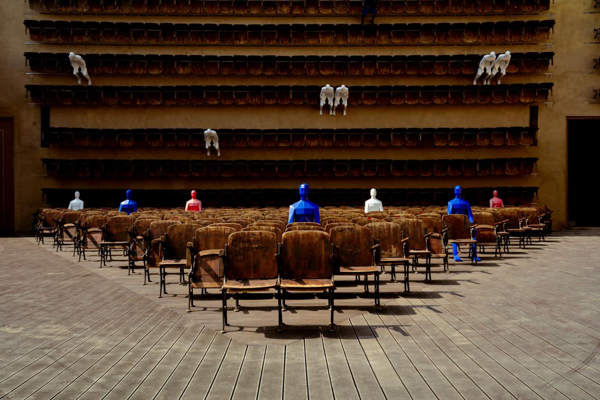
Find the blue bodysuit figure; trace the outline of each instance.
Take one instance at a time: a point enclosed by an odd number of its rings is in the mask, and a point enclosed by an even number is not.
[[[313,222],[320,223],[319,206],[308,200],[309,188],[307,184],[304,183],[299,186],[300,201],[297,202],[290,206],[288,222],[290,224],[294,222]]]
[[[448,202],[448,214],[458,214],[467,215],[470,223],[473,224],[474,221],[470,203],[462,198],[462,190],[461,186],[456,186],[454,190],[455,194],[455,198]],[[454,259],[457,263],[462,261],[458,254],[458,245],[453,242],[453,251]],[[473,246],[473,254],[476,261],[481,261],[476,252],[476,246]]]
[[[126,194],[127,200],[124,201],[120,203],[119,212],[125,212],[129,215],[133,212],[137,212],[137,202],[133,201],[131,198],[132,194],[132,190],[127,190]]]

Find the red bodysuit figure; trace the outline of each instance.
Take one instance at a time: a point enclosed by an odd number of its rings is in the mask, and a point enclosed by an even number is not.
[[[191,194],[192,199],[188,200],[186,204],[185,211],[195,211],[199,212],[202,210],[201,201],[197,200],[196,197],[196,191],[192,189]]]
[[[493,193],[493,197],[494,198],[490,199],[490,208],[503,208],[504,206],[502,199],[498,198],[498,191],[494,190]]]

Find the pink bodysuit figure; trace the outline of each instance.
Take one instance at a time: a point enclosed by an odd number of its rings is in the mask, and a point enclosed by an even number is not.
[[[490,199],[490,208],[503,208],[504,206],[502,199],[498,198],[498,191],[494,190],[493,193],[493,197],[494,198]]]
[[[195,211],[199,212],[202,210],[201,201],[200,201],[196,199],[196,195],[197,195],[195,190],[191,190],[191,196],[192,198],[188,201],[186,203],[185,211]]]

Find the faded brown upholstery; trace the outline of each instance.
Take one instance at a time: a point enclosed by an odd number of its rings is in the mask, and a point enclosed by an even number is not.
[[[368,276],[373,275],[375,283],[375,305],[379,306],[379,272],[374,259],[374,251],[377,246],[373,246],[371,233],[368,228],[354,225],[335,226],[330,232],[331,241],[334,246],[333,250],[334,258],[334,274],[339,275],[350,275],[359,276],[364,275],[365,279],[365,292],[368,292]]]
[[[294,291],[329,292],[329,305],[331,312],[331,329],[334,325],[334,303],[333,294],[334,288],[330,236],[326,233],[321,231],[301,230],[286,232],[283,236],[280,259],[281,263],[280,287],[282,291],[283,299],[279,303],[279,329],[282,325],[282,312],[286,306],[286,300],[285,296],[288,291]]]
[[[277,259],[278,249],[276,233],[261,231],[243,231],[231,234],[224,252],[225,270],[225,280],[222,288],[223,292],[223,332],[228,324],[227,315],[227,294],[244,292],[261,291],[278,287],[278,270]],[[236,307],[238,302],[236,297]]]

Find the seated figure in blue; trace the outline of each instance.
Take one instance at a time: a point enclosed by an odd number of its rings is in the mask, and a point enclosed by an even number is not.
[[[320,223],[319,208],[316,204],[308,200],[309,188],[307,184],[304,183],[299,186],[300,201],[297,202],[290,206],[288,222],[290,224],[294,222],[313,222]]]
[[[448,202],[448,214],[458,214],[467,215],[470,223],[473,224],[474,221],[470,203],[462,198],[462,190],[461,186],[456,186],[454,190],[455,194],[455,198]],[[453,243],[453,254],[455,262],[461,262],[462,260],[458,254],[458,245],[455,243]],[[479,257],[477,257],[476,250],[476,246],[473,246],[474,257],[477,261],[481,261]]]
[[[137,202],[136,202],[131,199],[132,195],[132,191],[131,190],[127,190],[126,195],[127,199],[124,201],[120,203],[119,212],[125,212],[129,215],[133,212],[137,212]]]

